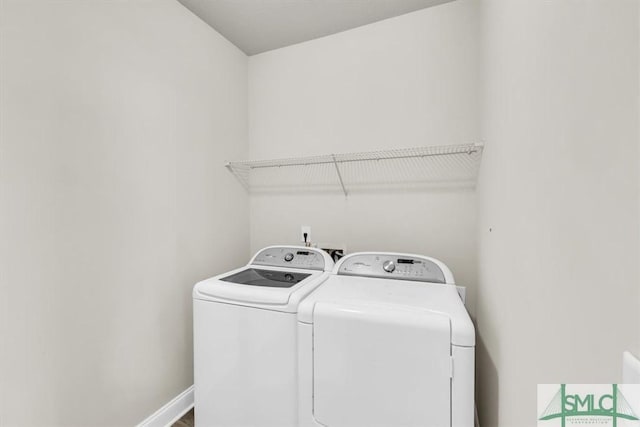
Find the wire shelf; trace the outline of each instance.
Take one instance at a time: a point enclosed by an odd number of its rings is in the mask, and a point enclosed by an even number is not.
[[[237,161],[229,162],[225,165],[249,192],[297,191],[329,191],[342,190],[346,197],[351,191],[362,190],[371,190],[396,187],[417,188],[440,186],[457,186],[474,187],[476,181],[483,149],[483,144],[432,146],[377,151],[267,160]]]

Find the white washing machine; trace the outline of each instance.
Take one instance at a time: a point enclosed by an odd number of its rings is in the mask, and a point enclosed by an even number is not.
[[[356,427],[420,426],[425,427],[472,427],[474,423],[474,365],[475,331],[450,271],[441,261],[422,256],[391,253],[354,253],[340,260],[334,268],[334,274],[300,304],[298,315],[299,347],[299,426]]]
[[[328,278],[334,264],[326,252],[314,248],[274,246],[260,250],[245,267],[197,283],[194,288],[194,372],[196,425],[204,427],[237,427],[270,426],[285,427],[297,425],[297,309],[300,301]]]

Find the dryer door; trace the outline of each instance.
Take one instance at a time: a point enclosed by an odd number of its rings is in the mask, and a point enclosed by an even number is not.
[[[409,307],[381,305],[317,303],[314,310],[313,329],[314,415],[317,421],[329,427],[450,426],[451,335],[449,318],[443,314]]]

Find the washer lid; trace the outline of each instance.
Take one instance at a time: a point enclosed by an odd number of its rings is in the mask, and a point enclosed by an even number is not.
[[[334,266],[334,262],[326,252],[320,249],[296,246],[269,246],[259,251],[246,266],[197,283],[194,287],[193,299],[254,307],[292,313],[296,312],[300,301],[326,279]]]
[[[243,285],[282,288],[290,288],[310,276],[310,273],[293,272],[253,268],[247,268],[234,274],[222,277],[220,280],[227,282]]]
[[[327,278],[330,274],[321,271],[267,267],[250,265],[197,283],[194,288],[193,297],[201,300],[221,302],[239,305],[252,306],[289,312],[295,312],[299,301]]]
[[[439,284],[413,281],[350,276],[332,275],[317,290],[301,302],[298,312],[298,321],[314,324],[314,311],[318,303],[331,303],[335,307],[343,306],[357,316],[368,316],[377,307],[384,307],[386,312],[404,312],[408,310],[415,313],[422,312],[440,313],[448,317],[451,323],[451,344],[461,346],[475,346],[475,329],[467,311],[457,292],[456,287],[448,284]]]

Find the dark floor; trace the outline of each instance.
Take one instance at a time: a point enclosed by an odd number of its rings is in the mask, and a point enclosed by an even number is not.
[[[194,417],[194,409],[189,410],[185,415],[172,425],[172,427],[193,427],[195,426]]]

